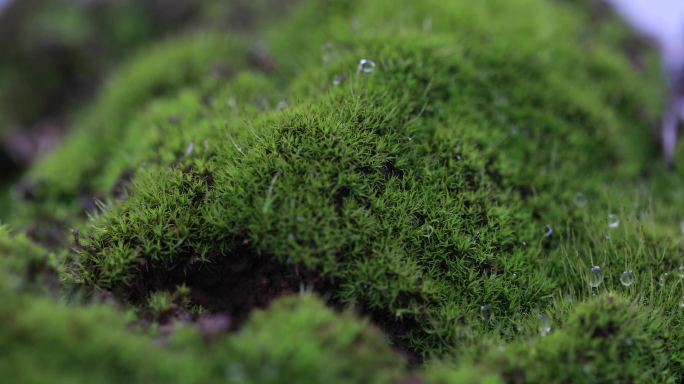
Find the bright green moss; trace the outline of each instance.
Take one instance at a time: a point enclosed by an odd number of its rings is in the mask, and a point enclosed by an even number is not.
[[[677,363],[681,363],[681,358],[673,349],[679,349],[667,326],[667,322],[660,311],[641,307],[616,294],[604,294],[578,306],[560,327],[549,335],[523,343],[516,343],[490,353],[483,359],[486,365],[500,372],[507,382],[543,383],[554,382],[633,382],[637,383],[672,382],[681,377],[681,364],[676,372],[671,369]]]
[[[233,356],[239,356],[242,361],[227,366],[228,379],[239,382],[241,378],[248,377],[251,383],[368,383],[400,383],[407,374],[405,361],[390,349],[384,336],[377,330],[357,320],[351,312],[334,313],[313,296],[305,295],[299,297],[285,298],[277,301],[266,311],[256,311],[246,326],[229,340],[230,352]]]
[[[675,272],[682,262],[679,217],[683,217],[680,175],[665,173],[652,147],[646,146],[647,128],[658,115],[658,76],[649,56],[642,72],[636,75],[620,50],[626,31],[612,22],[591,25],[591,34],[585,30],[586,16],[571,5],[537,0],[516,0],[399,2],[380,0],[369,2],[310,1],[268,39],[277,67],[272,77],[241,75],[221,87],[199,80],[171,81],[173,90],[160,97],[143,85],[135,103],[124,99],[131,85],[117,80],[92,110],[119,123],[77,137],[54,157],[67,159],[70,146],[100,148],[99,138],[113,147],[95,155],[98,161],[53,184],[67,196],[57,206],[70,203],[83,184],[109,201],[102,213],[84,225],[73,264],[66,265],[70,276],[85,287],[113,291],[119,299],[159,314],[175,306],[168,291],[186,285],[193,305],[209,303],[208,312],[239,308],[233,314],[240,322],[246,311],[294,287],[312,284],[338,305],[351,305],[370,316],[398,344],[422,358],[441,357],[446,363],[425,368],[427,382],[560,381],[584,381],[584,368],[598,381],[678,381],[683,375],[680,301],[684,288]],[[245,356],[247,360],[215,369],[264,381],[304,377],[308,381],[362,380],[372,372],[379,381],[403,377],[406,372],[376,334],[367,334],[345,314],[337,324],[319,302],[279,301],[269,313],[257,312],[223,353]],[[599,264],[606,278],[599,289],[621,290],[621,295],[595,297],[587,285],[588,269]],[[559,328],[546,338],[532,337],[538,312],[548,313]],[[628,289],[618,284],[623,270],[633,270],[638,281]],[[35,175],[55,174],[64,166],[58,162],[38,166]],[[372,74],[358,73],[357,66],[362,57],[378,64]],[[472,354],[479,365],[447,366]],[[608,228],[608,212],[620,215],[619,228]],[[358,348],[348,340],[359,334],[370,342]],[[579,192],[589,200],[585,207],[575,205]],[[122,197],[115,191],[133,175]],[[641,341],[632,349],[623,348],[628,339]],[[288,108],[274,108],[285,94]],[[236,300],[234,282],[244,294]],[[506,351],[489,349],[494,341]],[[661,273],[671,273],[660,286]]]
[[[136,177],[129,199],[96,220],[80,255],[79,278],[87,284],[111,290],[136,303],[139,291],[160,289],[149,276],[162,276],[171,269],[192,273],[217,264],[226,265],[246,254],[318,273],[335,287],[335,300],[359,306],[387,323],[388,330],[403,329],[400,338],[421,354],[440,353],[475,342],[492,328],[502,335],[513,335],[514,324],[536,308],[548,306],[554,293],[569,288],[558,283],[556,262],[545,257],[564,241],[560,225],[568,220],[568,203],[578,191],[595,191],[598,180],[625,179],[635,172],[625,156],[646,119],[621,114],[611,98],[619,91],[621,107],[639,104],[643,97],[623,60],[608,46],[597,44],[596,54],[579,44],[577,15],[564,8],[530,1],[507,3],[492,1],[482,5],[432,5],[435,18],[432,31],[412,31],[411,24],[351,32],[352,27],[328,33],[337,58],[323,67],[316,61],[300,68],[291,108],[245,122],[207,128],[223,144],[192,161],[194,165],[158,170],[154,167]],[[503,10],[520,13],[537,12],[526,22],[493,23]],[[382,1],[357,9],[360,21],[391,7]],[[372,75],[355,73],[359,58],[374,59],[378,66]],[[222,114],[230,116],[219,103],[206,109],[199,119],[209,123]],[[479,307],[487,304],[498,318],[483,324]],[[544,240],[543,229],[549,223],[557,234]],[[575,286],[583,286],[581,274],[572,274]],[[611,163],[620,164],[609,171],[601,167]],[[573,261],[573,267],[580,272],[585,265]],[[333,86],[334,78],[343,79],[342,84]],[[415,8],[417,16],[429,9]]]
[[[499,384],[505,382],[500,379],[498,375],[492,372],[488,372],[482,369],[469,366],[461,366],[454,368],[448,366],[441,363],[430,363],[423,374],[423,379],[426,384],[448,384],[453,383],[476,384]]]

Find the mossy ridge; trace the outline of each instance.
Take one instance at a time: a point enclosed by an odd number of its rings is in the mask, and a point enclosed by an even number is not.
[[[597,128],[611,116],[568,98],[578,86],[552,74],[548,83],[528,95],[516,94],[511,104],[539,106],[545,95],[560,95],[537,109],[556,112],[552,120],[529,109],[524,117],[542,119],[529,136],[518,164],[511,166],[510,159],[496,158],[502,146],[510,142],[506,124],[491,123],[491,114],[511,111],[493,103],[487,82],[496,82],[500,88],[516,88],[544,75],[553,62],[525,66],[527,57],[505,57],[506,64],[516,76],[482,77],[476,68],[501,68],[503,57],[485,52],[465,57],[442,49],[454,42],[443,36],[404,35],[394,46],[379,42],[340,55],[363,57],[374,51],[380,58],[378,72],[368,77],[352,74],[348,82],[310,106],[296,107],[265,133],[258,130],[257,140],[243,145],[247,150],[243,160],[235,151],[226,151],[217,175],[212,179],[218,194],[208,200],[222,202],[208,205],[210,225],[196,232],[183,230],[182,242],[189,247],[181,255],[224,255],[236,250],[237,238],[230,240],[227,234],[246,236],[251,250],[257,254],[273,255],[285,262],[316,268],[340,283],[342,302],[359,302],[367,309],[420,320],[419,324],[438,324],[435,340],[425,342],[420,336],[408,335],[418,350],[429,350],[463,337],[450,325],[457,319],[477,319],[479,306],[485,302],[510,315],[542,304],[554,289],[542,273],[528,273],[540,244],[533,245],[536,230],[542,227],[530,217],[557,202],[545,199],[524,209],[517,188],[529,185],[551,192],[553,174],[531,174],[522,164],[548,164],[550,155],[568,159],[594,145],[586,164],[569,162],[567,178],[555,183],[565,188],[585,166],[603,161],[615,150]],[[86,277],[109,288],[129,280],[138,256],[178,267],[173,248],[149,248],[167,238],[143,229],[145,238],[135,231],[136,245],[111,230],[118,227],[131,227],[131,222],[116,224],[116,216],[113,223],[94,243],[100,257],[85,256]],[[463,276],[433,280],[425,271],[439,276],[433,256],[451,253],[470,255],[464,265],[446,268],[463,272]],[[436,197],[448,190],[474,192],[467,200],[473,215],[458,229],[433,227],[469,211],[456,199]],[[538,144],[554,135],[573,144],[553,154],[537,153]],[[114,253],[108,262],[116,263],[125,277],[117,282],[106,276],[113,270],[97,266]],[[425,230],[437,238],[444,236],[444,243],[426,251]],[[374,285],[385,291],[388,270],[401,282],[387,292],[374,292]],[[355,68],[351,58],[326,71],[329,80],[340,68]],[[507,287],[530,288],[536,296],[511,293]],[[414,226],[406,212],[422,213],[424,222]],[[460,106],[439,116],[436,112],[450,101]],[[466,233],[472,237],[466,242],[451,238],[448,233]],[[449,128],[456,117],[464,127],[456,134]],[[450,205],[454,210],[432,220],[430,216]],[[514,252],[510,261],[496,260],[495,254]],[[457,279],[470,294],[449,287]],[[166,220],[154,220],[156,229],[163,234]],[[467,272],[471,261],[484,276]],[[578,118],[588,129],[578,130],[572,123]],[[436,300],[445,306],[428,315]],[[197,212],[171,205],[172,212]],[[365,251],[377,255],[376,260],[360,257]],[[363,250],[362,244],[378,244],[378,249]],[[417,259],[405,256],[410,252],[425,253]],[[341,145],[352,153],[332,153]],[[491,284],[484,295],[477,286]],[[522,241],[532,244],[530,250],[522,250]],[[484,215],[491,221],[473,225]],[[489,128],[487,137],[482,137],[482,126]],[[475,246],[482,239],[498,239]],[[601,93],[587,93],[596,100]],[[316,234],[306,228],[318,228]],[[280,202],[288,199],[290,207]]]
[[[10,216],[14,222],[25,225],[34,218],[41,217],[46,221],[73,222],[73,218],[83,211],[80,199],[88,199],[90,195],[99,193],[93,183],[127,134],[131,119],[153,99],[172,94],[185,87],[192,86],[209,94],[230,79],[235,72],[246,65],[246,43],[239,38],[208,33],[199,34],[170,39],[132,59],[108,81],[94,105],[81,114],[73,131],[58,150],[42,159],[31,171],[24,182],[24,193],[30,201],[19,205]]]

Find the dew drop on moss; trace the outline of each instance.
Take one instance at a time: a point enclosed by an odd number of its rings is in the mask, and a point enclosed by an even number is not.
[[[632,272],[633,271],[624,271],[620,277],[620,281],[623,286],[627,287],[631,286],[634,282],[634,276]]]
[[[588,279],[588,283],[591,288],[598,288],[602,283],[604,279],[603,273],[602,272],[599,266],[594,266],[590,269]]]
[[[539,316],[539,332],[540,336],[544,337],[550,334],[552,329],[551,323],[547,316],[546,315],[543,315]]]
[[[485,304],[480,307],[481,316],[482,320],[488,321],[491,316],[491,308],[489,304]]]
[[[573,202],[576,207],[580,209],[585,208],[588,202],[587,198],[586,198],[585,194],[584,194],[580,192],[575,195],[573,199]]]
[[[617,215],[610,213],[608,216],[609,228],[614,229],[618,228],[620,221]]]
[[[425,18],[424,19],[422,25],[423,32],[426,33],[430,33],[432,30],[432,19],[428,17],[427,17]]]
[[[367,59],[362,59],[359,63],[359,65],[357,69],[357,73],[371,74],[375,69],[376,68],[376,64],[372,61]]]
[[[322,61],[325,63],[329,63],[335,61],[337,57],[333,44],[329,42],[327,42],[321,46],[321,53]]]
[[[669,278],[669,273],[666,272],[662,274],[661,275],[659,279],[659,283],[658,283],[660,287],[664,287],[666,283],[668,278]]]

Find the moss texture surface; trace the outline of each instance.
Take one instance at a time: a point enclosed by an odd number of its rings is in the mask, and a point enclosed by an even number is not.
[[[650,50],[628,51],[637,41],[617,20],[589,4],[539,0],[431,1],[305,1],[258,42],[210,32],[168,40],[137,55],[119,69],[77,121],[72,135],[57,150],[35,165],[17,188],[5,221],[49,249],[49,253],[22,236],[0,231],[5,284],[0,314],[11,326],[1,331],[10,360],[0,371],[28,383],[43,379],[26,365],[45,356],[50,376],[68,381],[139,382],[511,382],[678,382],[684,379],[684,275],[682,171],[666,171],[648,133],[658,120],[662,101],[657,59]],[[65,353],[52,357],[50,345],[58,345]]]

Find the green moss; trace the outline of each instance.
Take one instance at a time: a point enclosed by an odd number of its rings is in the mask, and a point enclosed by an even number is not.
[[[94,105],[82,114],[70,136],[58,151],[49,155],[33,168],[26,182],[32,186],[32,199],[39,202],[31,204],[20,204],[14,217],[22,218],[39,216],[51,216],[53,220],[65,221],[81,210],[79,206],[84,197],[104,197],[97,188],[97,175],[104,170],[110,159],[128,135],[128,130],[138,128],[130,122],[151,101],[159,97],[173,95],[184,87],[192,86],[207,94],[226,81],[237,68],[243,67],[246,59],[244,44],[235,38],[205,34],[172,39],[142,53],[120,69],[106,85]],[[14,219],[22,224],[21,219]]]
[[[141,284],[151,290],[145,276],[173,268],[191,271],[213,264],[224,264],[245,252],[314,271],[336,285],[335,300],[356,305],[410,329],[401,336],[420,353],[444,352],[457,345],[474,342],[483,330],[478,309],[486,304],[503,317],[517,318],[547,304],[558,287],[541,254],[554,245],[554,241],[541,241],[544,225],[566,215],[567,193],[592,186],[592,179],[606,177],[597,165],[621,159],[638,124],[616,113],[609,100],[615,87],[629,103],[637,103],[641,97],[623,62],[607,48],[594,55],[565,35],[578,34],[576,22],[560,8],[524,2],[511,6],[494,2],[489,6],[440,6],[444,19],[434,20],[433,33],[412,32],[409,25],[397,31],[372,30],[373,38],[348,37],[350,28],[330,34],[337,59],[323,68],[316,61],[293,82],[296,104],[287,110],[250,121],[251,135],[240,125],[215,128],[234,145],[220,148],[197,167],[159,171],[138,178],[128,200],[97,220],[80,259],[82,281],[132,297]],[[483,19],[500,17],[498,7],[541,12],[530,22],[483,29]],[[378,67],[371,75],[355,73],[359,58],[375,59]],[[390,6],[380,1],[358,9],[361,21]],[[625,76],[610,80],[595,72],[606,67]],[[510,29],[510,42],[492,40]],[[603,127],[620,127],[626,134],[616,135]],[[347,77],[340,86],[331,85],[336,76]],[[553,25],[542,16],[546,11],[555,15]],[[618,167],[618,174],[629,175],[629,167]],[[450,35],[439,32],[452,25]],[[519,39],[523,31],[533,38]],[[505,333],[512,325],[501,324]]]
[[[406,374],[406,368],[404,360],[390,349],[385,338],[378,330],[356,320],[352,313],[346,312],[339,314],[332,312],[313,296],[305,295],[298,298],[285,298],[277,301],[266,311],[256,311],[246,326],[236,335],[230,339],[230,353],[243,361],[227,366],[228,379],[238,382],[245,377],[250,378],[249,382],[262,383],[287,383],[291,382],[312,383],[392,383],[401,382]]]
[[[375,2],[309,1],[266,41],[277,69],[268,77],[248,73],[219,85],[202,80],[211,58],[195,56],[186,45],[174,43],[123,71],[83,120],[86,128],[32,173],[51,196],[32,206],[64,212],[61,216],[80,224],[72,205],[81,190],[97,191],[106,204],[82,229],[67,275],[87,289],[111,291],[127,304],[161,314],[177,306],[170,292],[177,286],[187,287],[188,306],[209,303],[208,313],[229,309],[239,325],[247,311],[299,285],[329,293],[332,304],[357,308],[413,355],[444,361],[410,373],[375,331],[369,330],[347,313],[337,316],[311,298],[279,300],[268,313],[256,312],[242,330],[214,353],[227,357],[212,368],[237,380],[274,381],[396,380],[419,375],[429,382],[676,381],[684,375],[680,303],[684,290],[676,270],[682,262],[679,217],[684,217],[681,176],[665,173],[653,147],[646,146],[647,128],[657,117],[660,103],[657,67],[649,53],[641,72],[636,75],[621,49],[629,35],[612,20],[589,23],[588,15],[571,4],[538,0],[490,0],[478,2]],[[587,287],[588,270],[599,264],[605,276],[599,290],[620,291],[607,297]],[[161,62],[191,62],[188,80],[174,70],[154,73]],[[547,313],[554,323],[553,334],[536,338],[538,313]],[[93,160],[75,166],[73,174],[59,174],[83,152]],[[638,280],[629,288],[619,285],[619,275],[631,269]],[[356,70],[361,59],[373,60],[377,66],[368,74]],[[622,220],[617,229],[607,225],[610,211]],[[159,84],[170,84],[162,96],[153,91]],[[203,351],[192,332],[186,341]],[[285,99],[287,108],[273,108]]]
[[[61,261],[20,234],[13,234],[6,226],[0,225],[0,288],[5,289],[12,289],[31,292],[50,293],[50,289],[55,290],[59,279],[58,272],[61,268]]]
[[[681,363],[678,340],[674,340],[661,311],[642,307],[614,294],[604,294],[576,307],[557,331],[553,331],[550,335],[522,343],[512,344],[505,348],[493,351],[484,358],[486,365],[500,372],[507,382],[545,383],[552,382],[670,382],[678,380],[681,366],[677,367],[679,372],[672,370],[673,365]]]

